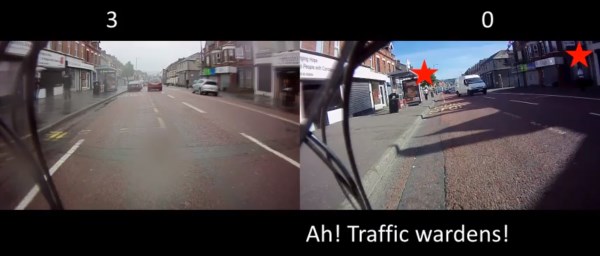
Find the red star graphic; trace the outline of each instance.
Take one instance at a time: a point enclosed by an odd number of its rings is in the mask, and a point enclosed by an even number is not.
[[[425,81],[429,83],[430,84],[432,84],[431,75],[432,75],[438,70],[436,69],[428,69],[425,59],[422,64],[422,65],[421,69],[412,69],[410,70],[417,74],[417,84],[419,84],[423,81]]]
[[[590,54],[591,54],[592,50],[583,50],[581,44],[581,42],[578,42],[577,48],[573,51],[566,51],[567,53],[573,57],[572,64],[571,62],[571,67],[575,66],[578,62],[580,62],[586,67],[588,67],[588,65],[585,57]]]

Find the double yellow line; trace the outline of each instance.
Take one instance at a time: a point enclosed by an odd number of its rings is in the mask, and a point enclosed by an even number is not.
[[[59,131],[53,131],[48,134],[47,140],[51,141],[55,141],[60,139],[67,135],[67,132]]]

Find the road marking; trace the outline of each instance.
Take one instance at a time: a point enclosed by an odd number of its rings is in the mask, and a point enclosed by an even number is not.
[[[155,107],[154,106],[154,111],[155,113],[159,113],[158,109]]]
[[[493,97],[483,96],[484,98],[491,99],[496,99]]]
[[[505,114],[514,118],[520,119],[521,117],[515,114],[514,114],[507,112],[502,112]]]
[[[563,131],[553,127],[551,127],[547,129],[549,129],[549,130],[560,134],[563,135],[567,133]]]
[[[295,122],[288,119],[271,114],[259,110],[253,109],[248,107],[233,103],[224,101],[222,100],[216,100],[223,103],[235,106],[248,110],[252,111],[265,115],[281,120],[299,126],[300,124],[299,122]]]
[[[206,112],[188,103],[184,102],[181,103],[197,111],[198,112],[202,113],[206,113]]]
[[[119,131],[122,133],[128,132],[128,128],[121,128]]]
[[[544,95],[540,96],[538,96],[527,98],[528,99],[537,99],[549,97],[550,96]]]
[[[162,118],[161,117],[157,117],[157,119],[159,123],[160,128],[161,128],[165,129],[166,127],[164,122]]]
[[[90,130],[82,130],[78,133],[81,134],[87,134],[92,131]]]
[[[577,96],[558,95],[544,94],[539,94],[531,93],[527,94],[523,93],[497,93],[493,92],[496,94],[516,95],[525,95],[544,96],[550,97],[567,98],[580,99],[591,100],[600,101],[600,98],[581,97]]]
[[[73,154],[84,141],[84,139],[80,139],[75,145],[71,147],[71,149],[64,154],[64,155],[50,168],[49,173],[51,177],[65,161]],[[15,208],[15,210],[24,210],[31,202],[35,197],[39,191],[40,190],[38,185],[36,184],[30,190],[27,194],[19,203]],[[44,178],[47,180],[46,176]]]
[[[57,131],[54,131],[50,132],[48,137],[47,140],[54,141],[56,141],[62,138],[68,134],[67,132]]]
[[[300,164],[292,159],[277,151],[276,151],[273,149],[262,143],[256,139],[244,133],[239,133],[243,136],[262,147],[268,151],[276,155],[290,163],[298,168],[300,168]]]
[[[169,94],[167,96],[173,99],[175,98],[175,97]]]
[[[510,100],[510,101],[515,102],[527,104],[534,105],[538,105],[538,103],[527,102],[525,101],[514,100]]]
[[[592,112],[588,113],[591,115],[600,116],[600,114]]]

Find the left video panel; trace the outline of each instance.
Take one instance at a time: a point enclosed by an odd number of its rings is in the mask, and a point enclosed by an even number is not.
[[[245,210],[250,209],[299,209],[299,41],[2,41],[0,45],[0,117],[3,126],[0,141],[0,209],[195,209]],[[35,119],[29,119],[28,112],[34,112]],[[36,65],[27,65],[33,59]]]

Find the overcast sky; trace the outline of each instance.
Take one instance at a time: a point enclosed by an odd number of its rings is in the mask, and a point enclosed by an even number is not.
[[[125,65],[129,60],[135,66],[137,57],[137,69],[152,74],[157,73],[179,58],[186,57],[200,51],[201,45],[204,41],[101,41],[100,47],[109,54],[116,56]]]

